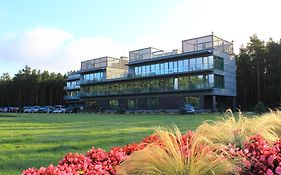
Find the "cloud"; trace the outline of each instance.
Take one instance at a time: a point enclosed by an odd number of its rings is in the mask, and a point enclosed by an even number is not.
[[[37,69],[66,73],[67,71],[80,68],[80,62],[83,60],[91,59],[104,56],[113,56],[118,57],[122,55],[128,55],[127,51],[119,44],[115,43],[112,39],[104,37],[75,38],[71,33],[60,29],[52,28],[45,28],[41,27],[33,30],[16,33],[11,32],[0,38],[0,61],[3,65],[0,65],[0,70],[8,70],[1,67],[5,64],[10,66],[14,63],[13,69],[18,69],[19,65],[23,66],[27,65]]]
[[[60,46],[67,40],[71,38],[71,34],[62,30],[58,29],[50,28],[39,28],[32,30],[19,33],[11,33],[5,36],[0,42],[0,47],[1,55],[0,60],[4,59],[8,59],[12,61],[36,61],[45,60],[56,55],[59,50]]]

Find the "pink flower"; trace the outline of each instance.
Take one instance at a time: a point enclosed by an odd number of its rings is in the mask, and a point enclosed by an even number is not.
[[[279,166],[278,166],[275,171],[278,175],[281,175],[281,167]]]

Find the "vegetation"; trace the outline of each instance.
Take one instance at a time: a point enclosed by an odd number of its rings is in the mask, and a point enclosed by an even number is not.
[[[35,168],[30,168],[23,171],[23,175],[30,175],[67,174],[100,175],[145,175],[149,174],[160,175],[195,175],[218,174],[240,174],[249,175],[262,174],[277,175],[281,174],[281,139],[280,134],[281,112],[277,110],[270,113],[248,118],[244,117],[240,114],[239,117],[234,117],[230,110],[225,119],[202,124],[194,131],[183,132],[177,129],[158,129],[151,135],[147,137],[138,143],[132,143],[122,147],[113,147],[107,152],[99,148],[93,148],[85,154],[71,153],[67,154],[57,165],[51,165],[47,167]],[[212,132],[207,133],[208,129]]]
[[[236,56],[237,72],[237,103],[244,110],[254,110],[254,108],[259,102],[263,102],[265,106],[273,108],[275,107],[279,107],[281,102],[281,58],[281,39],[279,42],[275,42],[271,39],[267,42],[262,41],[256,36],[258,35],[253,35],[250,39],[249,43],[247,43],[246,47],[242,47],[239,54]]]
[[[63,88],[66,83],[66,77],[60,74],[50,73],[46,71],[41,72],[40,70],[32,69],[26,65],[25,69],[20,70],[12,79],[8,73],[3,74],[0,79],[0,106],[19,106],[17,107],[41,105],[40,106],[46,105],[50,105],[63,104],[64,102],[63,98],[64,94]]]
[[[19,174],[23,170],[34,166],[38,168],[42,166],[47,166],[52,163],[55,165],[65,155],[69,152],[75,152],[84,153],[92,147],[101,148],[108,150],[114,146],[120,146],[134,142],[138,142],[153,132],[155,128],[159,126],[168,127],[175,125],[184,133],[188,130],[194,130],[202,123],[206,120],[216,120],[217,116],[222,118],[222,115],[209,114],[201,115],[164,115],[134,114],[130,115],[124,114],[120,115],[114,114],[26,114],[0,113],[0,174],[7,175]]]

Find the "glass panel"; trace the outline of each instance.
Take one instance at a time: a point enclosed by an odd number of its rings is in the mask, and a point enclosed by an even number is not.
[[[196,70],[201,70],[202,68],[202,57],[198,57],[200,58],[196,58]]]
[[[176,61],[173,62],[174,66],[174,71],[172,72],[177,73],[178,71],[178,62]]]
[[[184,70],[183,60],[179,60],[178,63],[178,72],[183,72]]]
[[[196,70],[195,66],[196,64],[195,59],[190,59],[189,62],[189,67],[190,69],[188,70],[192,71]]]
[[[160,73],[160,64],[156,64],[156,75],[159,75]]]
[[[168,63],[164,63],[164,74],[168,74],[168,70],[169,72],[168,67]]]
[[[174,67],[173,62],[169,62],[169,73],[173,73],[174,71]]]
[[[212,69],[213,67],[213,56],[208,56],[208,60],[209,68]]]
[[[141,75],[144,76],[145,76],[146,69],[145,66],[142,66],[141,69],[142,70],[141,73],[142,71]]]
[[[184,66],[184,71],[190,71],[190,69],[189,60],[188,59],[184,60],[184,64],[183,62]]]
[[[151,65],[151,75],[155,75],[156,73],[156,65],[152,64],[154,65]]]
[[[117,110],[118,108],[118,100],[109,100],[109,108],[112,110]]]
[[[161,65],[160,63],[160,71],[161,73],[159,74],[164,74],[165,73],[164,64],[163,62]]]
[[[148,109],[152,110],[159,109],[159,99],[157,98],[151,98],[147,99],[147,109]]]
[[[202,69],[208,69],[209,68],[208,65],[208,57],[203,57],[203,65]]]
[[[174,81],[174,89],[177,90],[178,90],[179,85],[178,78],[175,78]]]

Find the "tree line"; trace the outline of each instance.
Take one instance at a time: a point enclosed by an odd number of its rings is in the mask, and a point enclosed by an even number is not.
[[[252,35],[246,46],[242,46],[238,55],[235,56],[237,69],[236,71],[237,75],[237,93],[236,104],[243,110],[252,110],[258,102],[263,102],[264,105],[272,108],[281,106],[281,41],[276,42],[271,39],[266,42],[260,40],[256,35]],[[65,95],[63,88],[66,84],[66,75],[57,74],[46,71],[41,72],[40,70],[32,69],[27,65],[23,70],[20,70],[12,79],[8,73],[4,73],[0,78],[0,106],[14,106],[37,105],[45,105],[64,104],[63,96]]]
[[[25,66],[25,69],[20,70],[12,79],[8,73],[4,73],[0,78],[0,106],[27,106],[32,105],[32,106],[36,105],[41,106],[48,105],[63,104],[64,102],[63,98],[64,94],[63,88],[66,83],[66,76],[59,73],[58,74],[54,73],[50,73],[46,71],[41,72],[40,70],[32,69],[28,66]]]
[[[258,102],[262,102],[266,106],[271,108],[280,107],[281,105],[281,39],[278,43],[270,39],[266,42],[260,40],[256,35],[250,36],[250,40],[244,48],[243,45],[240,49],[240,53],[236,55],[237,75],[237,104],[243,109],[241,110],[253,109]]]

